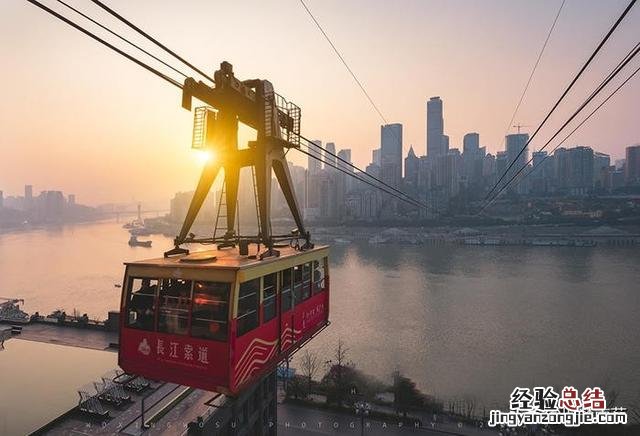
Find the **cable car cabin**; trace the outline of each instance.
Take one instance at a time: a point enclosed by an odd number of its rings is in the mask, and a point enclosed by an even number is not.
[[[297,349],[318,332],[328,325],[329,301],[328,247],[324,246],[301,252],[289,247],[279,248],[280,256],[258,260],[238,255],[238,248],[198,252],[186,255],[127,263],[122,294],[119,364],[124,371],[150,378],[232,395],[236,394]]]

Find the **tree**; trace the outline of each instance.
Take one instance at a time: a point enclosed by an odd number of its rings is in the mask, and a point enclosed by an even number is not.
[[[303,375],[307,378],[307,392],[311,394],[312,380],[316,374],[319,368],[319,363],[318,356],[314,353],[309,352],[309,350],[305,350],[301,362],[301,367]]]
[[[287,397],[292,397],[297,400],[298,399],[302,399],[306,398],[306,392],[304,388],[304,380],[299,376],[294,376],[287,384],[286,389],[286,393]]]
[[[327,402],[331,403],[335,402],[337,405],[342,406],[349,388],[345,375],[353,373],[353,364],[347,358],[348,348],[344,346],[343,342],[340,338],[333,354],[333,359],[327,362],[328,370],[327,374],[323,377],[322,382],[327,392]]]
[[[392,389],[394,396],[394,406],[397,414],[402,414],[405,419],[409,410],[413,408],[423,407],[424,403],[424,397],[420,391],[416,388],[416,384],[408,378],[404,377],[397,371],[393,374],[394,384]]]

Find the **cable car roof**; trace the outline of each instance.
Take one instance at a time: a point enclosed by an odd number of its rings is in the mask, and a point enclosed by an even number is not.
[[[285,260],[289,261],[296,257],[301,257],[308,254],[314,254],[314,257],[328,254],[329,246],[323,245],[301,251],[289,246],[277,248],[280,253],[278,257],[273,256],[267,257],[262,260],[254,256],[241,256],[237,247],[231,248],[206,250],[193,252],[189,254],[141,260],[129,262],[125,262],[125,265],[142,266],[150,266],[168,268],[222,269],[231,269],[235,270],[267,265]]]

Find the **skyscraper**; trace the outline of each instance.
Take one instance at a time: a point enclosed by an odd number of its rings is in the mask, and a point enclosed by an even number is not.
[[[626,147],[625,179],[625,183],[635,185],[640,184],[640,144],[637,145]]]
[[[511,167],[504,179],[502,181],[500,186],[504,186],[528,161],[528,146],[518,157],[518,155],[529,139],[529,135],[525,133],[520,133],[516,134],[511,134],[506,136],[506,155],[507,161],[506,168]],[[510,184],[509,191],[517,191],[521,193],[525,187],[521,184],[518,183],[518,178]],[[527,171],[523,171],[519,177],[522,177]],[[501,172],[498,176],[499,177],[503,176]],[[512,167],[511,165],[515,159],[515,162]],[[514,189],[515,186],[518,189]]]
[[[533,192],[537,194],[544,194],[548,192],[550,187],[549,183],[552,177],[553,167],[553,160],[548,155],[547,151],[537,151],[532,153],[532,171],[529,176],[531,183]]]
[[[404,175],[405,184],[412,187],[416,188],[418,184],[419,172],[420,159],[416,155],[412,146],[411,146],[407,156],[404,161],[405,166],[404,171],[405,177]]]
[[[444,134],[443,103],[440,97],[431,97],[427,103],[427,135],[426,140],[427,156],[434,159],[438,156],[445,155],[447,150],[445,149]]]
[[[557,149],[554,154],[556,184],[562,191],[571,195],[587,195],[592,189],[594,182],[593,167],[594,169],[594,155],[593,151],[590,147],[578,146],[573,148],[567,149],[562,147]]]
[[[480,150],[479,134],[474,132],[464,135],[463,142],[463,154],[475,155]]]
[[[336,166],[336,164],[337,160],[335,156],[336,152],[336,148],[334,143],[333,142],[329,142],[325,144],[325,149],[324,158],[325,162],[329,163],[329,165],[325,164],[325,169],[329,169],[334,170],[333,166],[331,165]]]
[[[402,175],[402,125],[398,123],[381,126],[381,163],[383,180],[392,186],[399,187],[401,183]]]
[[[33,189],[32,185],[25,185],[24,204],[23,208],[27,211],[31,210],[33,207]]]
[[[315,175],[319,173],[321,169],[321,162],[318,160],[310,156],[308,156],[308,170],[310,175]],[[316,145],[320,148],[322,148],[322,141],[320,140],[313,140],[312,143]]]
[[[482,175],[482,160],[484,156],[484,152],[481,152],[480,146],[479,135],[478,133],[473,132],[465,135],[463,139],[463,149],[462,160],[463,164],[462,175],[466,177],[467,184],[471,190],[476,191],[479,189]]]
[[[351,149],[343,149],[338,152],[337,156],[344,161],[351,163]],[[342,162],[340,162],[340,167],[343,168],[348,171],[352,171],[352,168]]]
[[[380,166],[381,165],[380,150],[379,148],[377,149],[372,150],[372,163],[378,166]]]

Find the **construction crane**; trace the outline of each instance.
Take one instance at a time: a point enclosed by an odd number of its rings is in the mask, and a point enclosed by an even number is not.
[[[517,131],[519,135],[521,132],[521,128],[524,127],[531,127],[528,125],[516,124],[511,127],[513,127],[517,128]]]

